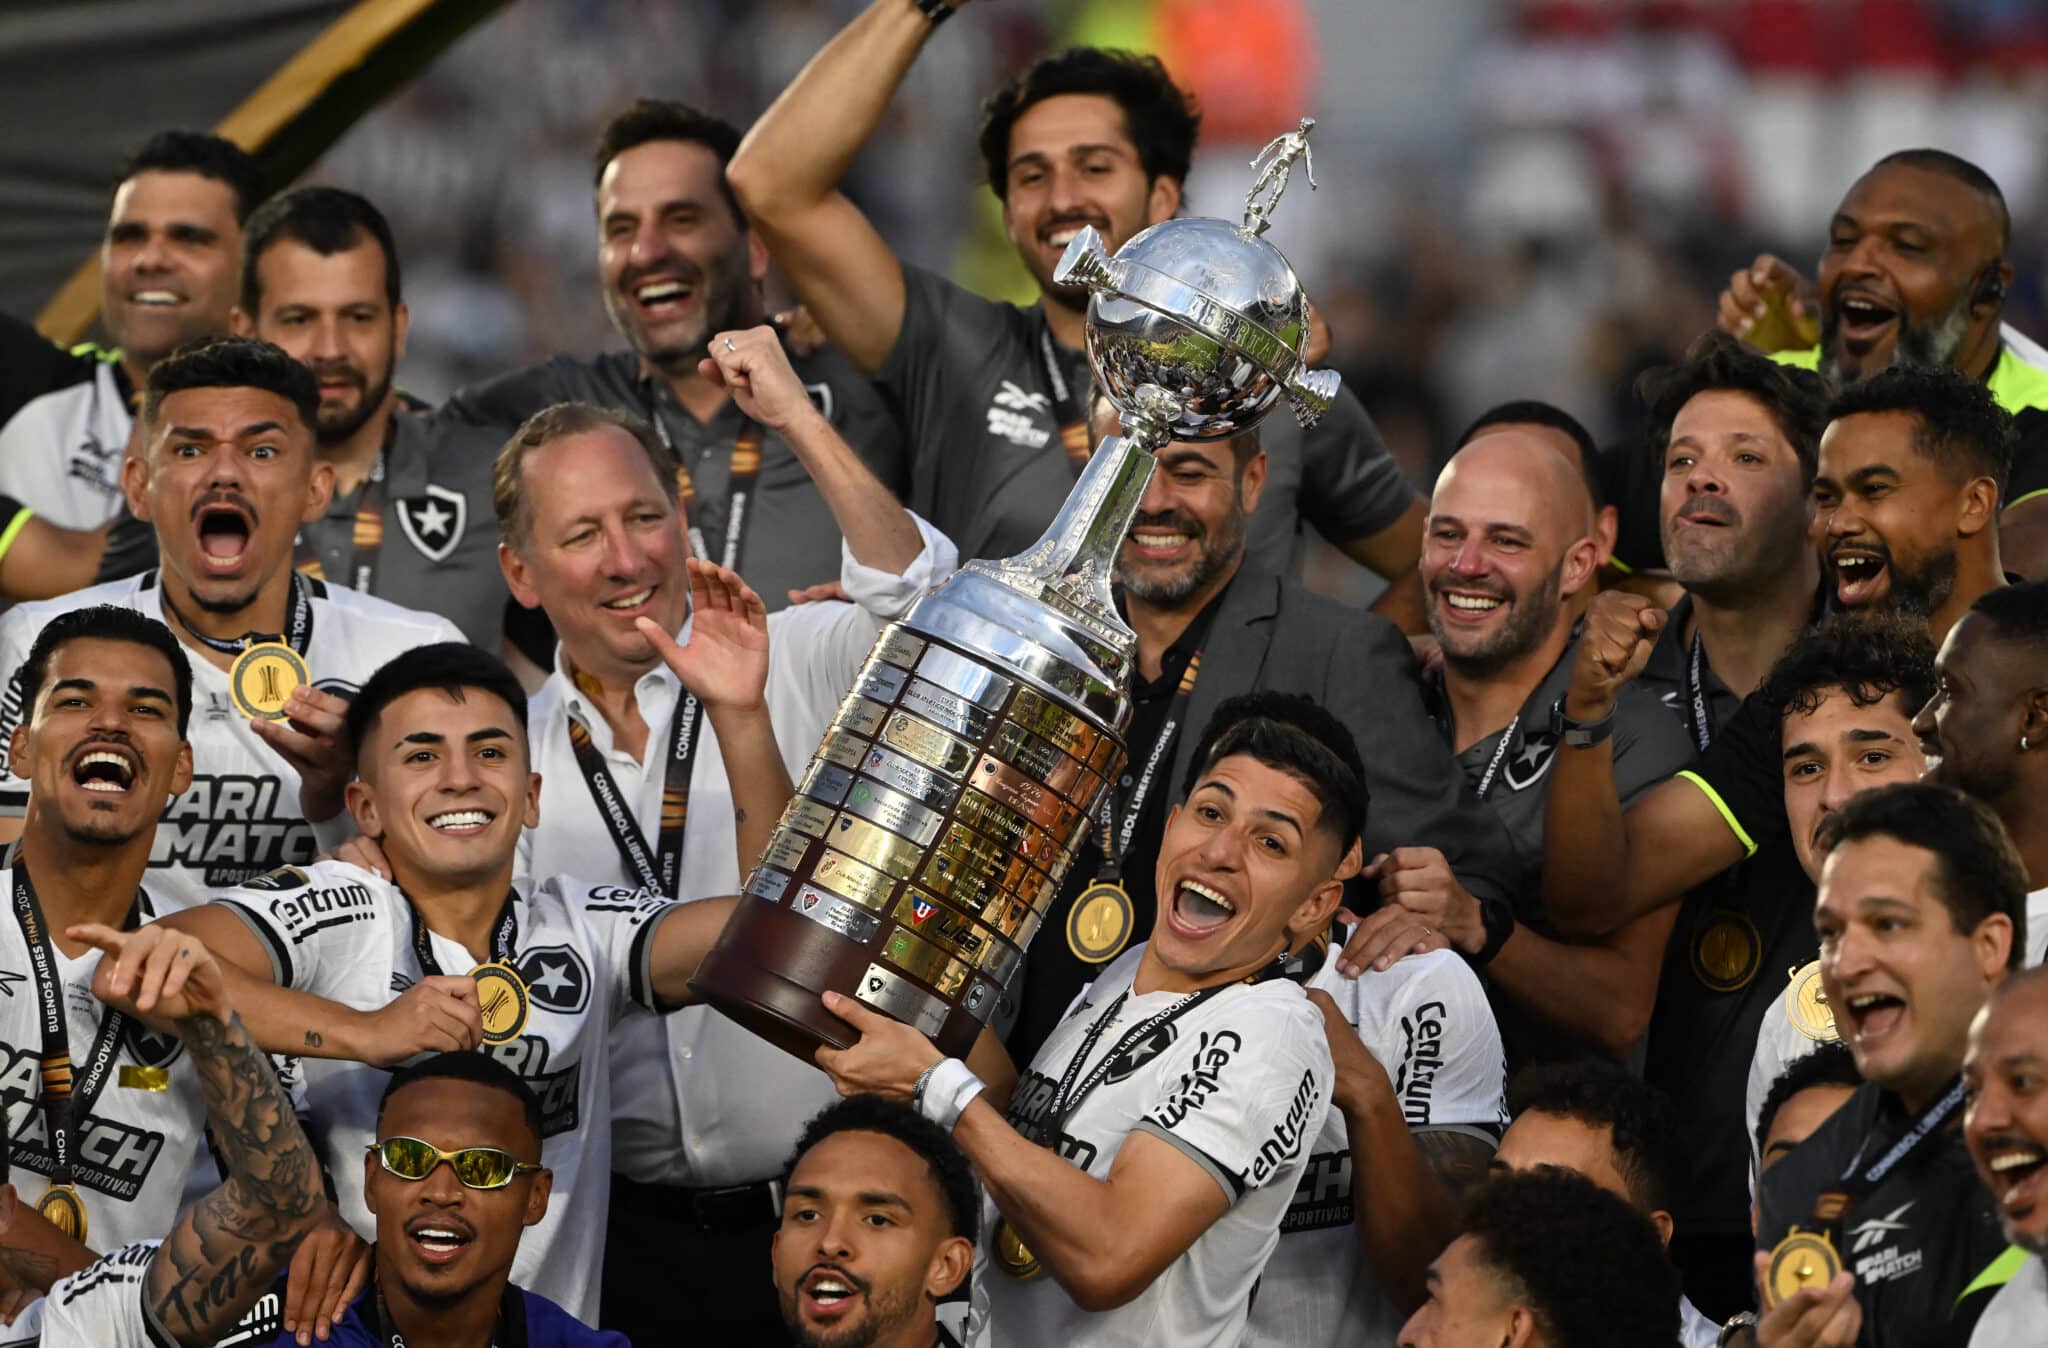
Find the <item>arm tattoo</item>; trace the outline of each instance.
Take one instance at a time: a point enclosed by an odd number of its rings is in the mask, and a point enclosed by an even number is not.
[[[177,1024],[201,1083],[227,1181],[183,1212],[151,1264],[146,1296],[159,1324],[184,1345],[209,1344],[226,1332],[280,1273],[297,1242],[325,1211],[314,1152],[264,1054],[252,1042],[238,1016],[225,1025],[210,1017],[192,1017]]]
[[[316,1031],[307,1031],[304,1037],[304,1046],[310,1048],[321,1047],[324,1043],[323,1035]]]
[[[1415,1131],[1413,1138],[1428,1167],[1454,1198],[1461,1199],[1487,1177],[1495,1148],[1485,1140],[1472,1134],[1436,1128]]]

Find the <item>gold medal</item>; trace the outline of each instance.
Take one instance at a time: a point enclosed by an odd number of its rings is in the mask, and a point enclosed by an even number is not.
[[[285,720],[285,705],[294,689],[311,681],[306,663],[290,646],[277,642],[251,644],[235,659],[229,671],[231,695],[237,708],[252,719]]]
[[[167,1068],[157,1066],[122,1064],[118,1071],[118,1084],[121,1088],[153,1092],[163,1092],[169,1089],[169,1077]]]
[[[997,1222],[993,1237],[993,1255],[999,1267],[1006,1273],[1020,1280],[1034,1279],[1043,1273],[1042,1265],[1017,1234],[1014,1228],[1005,1217]]]
[[[530,1011],[530,997],[525,984],[516,971],[503,962],[489,962],[475,967],[469,974],[477,984],[484,1043],[494,1046],[506,1043],[518,1037],[525,1027]]]
[[[87,1224],[86,1211],[81,1197],[74,1186],[52,1184],[37,1202],[37,1211],[46,1220],[63,1233],[82,1243],[86,1240]]]
[[[1733,992],[1745,987],[1756,975],[1762,957],[1762,939],[1756,927],[1746,914],[1729,910],[1716,910],[1709,921],[1697,930],[1692,947],[1692,965],[1695,975],[1703,985],[1715,992]]]
[[[1842,1268],[1840,1256],[1826,1235],[1793,1227],[1771,1252],[1763,1289],[1767,1308],[1775,1307],[1803,1289],[1825,1287]]]
[[[1785,1012],[1793,1027],[1809,1039],[1825,1042],[1838,1040],[1839,1035],[1821,978],[1819,964],[1816,960],[1793,972],[1785,997]]]
[[[1134,906],[1123,884],[1115,881],[1098,881],[1079,894],[1069,911],[1066,926],[1068,943],[1073,954],[1085,963],[1099,964],[1109,961],[1124,950],[1131,937],[1135,917]]]

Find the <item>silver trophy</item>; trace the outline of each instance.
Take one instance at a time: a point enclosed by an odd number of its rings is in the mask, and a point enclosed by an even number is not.
[[[1001,561],[975,560],[882,632],[747,883],[745,896],[691,982],[696,992],[736,1020],[807,1060],[820,1042],[847,1047],[858,1036],[823,1007],[819,993],[837,989],[926,1032],[946,1053],[964,1056],[1015,974],[1110,780],[1122,772],[1135,635],[1118,616],[1110,586],[1116,558],[1154,467],[1153,453],[1172,440],[1224,439],[1255,426],[1286,396],[1302,426],[1312,425],[1336,394],[1338,375],[1304,368],[1308,305],[1292,267],[1261,235],[1313,124],[1310,119],[1263,150],[1242,225],[1198,217],[1151,226],[1110,257],[1091,228],[1069,243],[1054,279],[1092,290],[1086,325],[1089,359],[1124,433],[1103,439],[1044,537],[1026,553]]]

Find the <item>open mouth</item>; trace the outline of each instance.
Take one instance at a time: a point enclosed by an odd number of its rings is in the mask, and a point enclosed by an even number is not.
[[[184,303],[185,297],[172,290],[160,288],[151,288],[131,292],[128,298],[131,304],[147,307],[168,308]]]
[[[419,1220],[408,1225],[406,1235],[414,1250],[428,1263],[445,1264],[455,1259],[474,1238],[473,1233],[443,1217]]]
[[[1439,601],[1440,612],[1455,621],[1475,621],[1485,619],[1508,602],[1504,596],[1467,590],[1435,588],[1432,595]]]
[[[1880,597],[1886,582],[1888,562],[1884,555],[1871,552],[1839,549],[1830,554],[1829,562],[1835,574],[1838,600],[1843,608],[1862,607]]]
[[[1844,1037],[1853,1043],[1868,1043],[1884,1037],[1898,1028],[1906,1013],[1906,1002],[1901,998],[1888,993],[1859,993],[1848,998],[1846,1006],[1848,1024],[1842,1027],[1847,1031]]]
[[[447,811],[432,816],[427,820],[428,826],[439,832],[461,836],[469,836],[480,832],[490,824],[494,816],[491,812],[472,807]]]
[[[1191,935],[1205,935],[1227,924],[1236,914],[1235,904],[1219,891],[1198,881],[1184,880],[1174,891],[1171,912],[1177,926]]]
[[[638,610],[650,603],[656,588],[651,586],[644,589],[603,602],[601,607],[616,612],[626,613]]]
[[[1056,251],[1063,251],[1083,229],[1091,226],[1107,240],[1108,232],[1108,221],[1069,220],[1054,224],[1042,230],[1039,237],[1046,246]]]
[[[2025,1138],[2007,1137],[1994,1140],[1983,1147],[1985,1167],[1990,1173],[1990,1188],[2007,1215],[2021,1217],[2031,1213],[2043,1197],[2048,1195],[2048,1183],[2039,1182],[2048,1164],[2048,1154]]]
[[[800,1286],[811,1313],[822,1318],[832,1318],[848,1310],[867,1289],[867,1284],[849,1274],[831,1268],[814,1268],[804,1279]]]
[[[686,306],[695,295],[695,287],[679,279],[667,277],[642,281],[633,286],[630,292],[638,305],[651,316],[662,317],[671,315]]]
[[[128,750],[102,747],[86,751],[77,758],[72,767],[73,781],[86,790],[98,794],[125,794],[132,786],[139,771],[139,764]]]
[[[247,551],[253,529],[253,522],[243,510],[231,505],[219,504],[203,507],[197,518],[197,533],[203,559],[210,569],[229,571],[239,567]]]
[[[1874,343],[1886,333],[1898,316],[1898,310],[1880,298],[1864,291],[1839,293],[1835,303],[1836,330],[1843,339],[1860,345]]]

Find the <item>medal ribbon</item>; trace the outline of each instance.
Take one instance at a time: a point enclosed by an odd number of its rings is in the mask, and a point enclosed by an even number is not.
[[[518,932],[515,905],[517,891],[508,891],[491,935],[491,960],[509,966],[514,954]],[[413,943],[416,958],[424,974],[438,977],[444,973],[432,950],[431,934],[416,905],[406,896],[412,919]]]
[[[1483,802],[1490,792],[1520,725],[1521,717],[1519,711],[1503,732],[1479,782],[1475,788],[1475,797]]]
[[[1184,669],[1165,720],[1151,748],[1147,761],[1120,812],[1116,811],[1112,792],[1105,792],[1097,840],[1103,859],[1096,878],[1106,883],[1116,883],[1119,877],[1122,857],[1126,855],[1158,770],[1167,759],[1180,725],[1185,718],[1199,672],[1201,653],[1196,651]]]
[[[288,617],[287,632],[279,634],[249,632],[238,638],[223,640],[198,631],[174,604],[167,585],[162,584],[160,572],[152,578],[159,584],[163,606],[192,637],[208,648],[225,655],[238,656],[253,645],[282,642],[302,656],[306,654],[313,626],[313,616],[309,593],[299,573],[293,570],[289,580]]]
[[[111,1073],[128,1019],[111,1004],[104,1009],[83,1077],[74,1091],[74,1064],[71,1056],[63,993],[50,936],[26,866],[18,863],[14,866],[14,912],[26,944],[37,989],[43,1042],[40,1070],[40,1101],[53,1162],[50,1180],[52,1187],[75,1187],[72,1163],[73,1130],[89,1119],[92,1106]],[[139,926],[141,905],[139,893],[122,925],[125,931]]]
[[[1848,1210],[1870,1193],[1889,1173],[1936,1137],[1942,1125],[1949,1120],[1964,1103],[1964,1085],[1958,1078],[1947,1091],[1915,1116],[1904,1133],[1874,1162],[1864,1169],[1863,1162],[1872,1138],[1867,1136],[1842,1174],[1838,1189],[1820,1194],[1816,1202],[1815,1217],[1831,1238],[1839,1233],[1841,1220]]]
[[[679,891],[680,858],[686,828],[692,767],[700,738],[702,707],[695,695],[679,685],[681,700],[672,719],[669,750],[664,772],[660,825],[655,849],[651,849],[624,796],[596,749],[588,728],[576,716],[569,717],[569,736],[574,756],[625,865],[638,877],[639,886],[673,898]]]
[[[1080,404],[1062,370],[1057,349],[1047,325],[1040,333],[1041,353],[1053,402],[1053,413],[1058,424],[1061,442],[1070,464],[1078,475],[1093,453],[1089,443],[1086,410]]]
[[[384,442],[360,493],[352,524],[352,555],[347,579],[343,582],[360,593],[371,593],[383,538],[387,464],[398,421],[394,415],[387,422]],[[317,551],[302,533],[295,550],[295,570],[320,578],[325,572]]]
[[[1705,754],[1710,747],[1715,731],[1706,704],[1702,675],[1703,643],[1701,633],[1696,629],[1691,645],[1687,683],[1689,702],[1689,719],[1700,754]]]
[[[750,418],[744,417],[732,448],[728,490],[727,525],[717,564],[737,572],[749,520],[748,509],[751,493],[759,471],[763,438],[761,428]],[[676,485],[694,555],[709,560],[711,556],[704,533],[695,521],[695,491],[685,456],[676,446],[651,396],[649,414],[660,441],[674,459]]]

